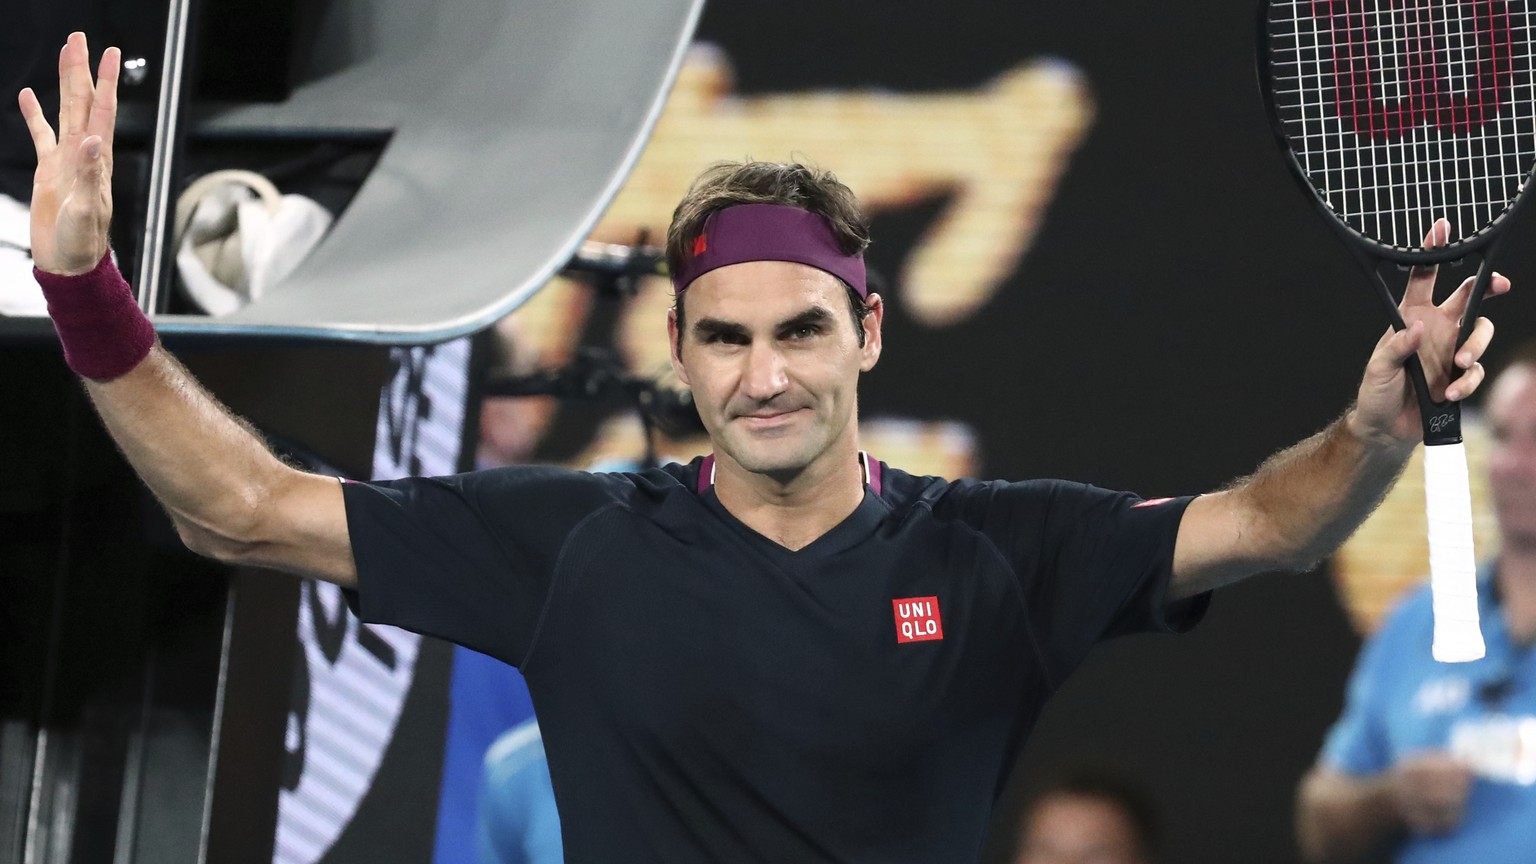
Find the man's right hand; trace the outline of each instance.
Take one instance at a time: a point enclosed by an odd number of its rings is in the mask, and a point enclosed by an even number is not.
[[[98,378],[82,376],[93,404],[127,460],[166,508],[185,543],[196,552],[226,561],[282,570],[354,587],[357,581],[341,488],[338,479],[299,472],[275,457],[251,429],[220,404],[162,347],[151,343],[147,354],[127,371]],[[86,36],[73,32],[59,56],[61,106],[57,138],[32,90],[23,90],[18,99],[33,140],[38,160],[31,205],[31,237],[35,265],[43,272],[71,276],[93,272],[107,254],[112,211],[111,176],[120,51],[107,48],[93,83]],[[110,325],[95,338],[113,339]]]
[[[1390,789],[1401,819],[1409,831],[1421,834],[1436,835],[1450,832],[1460,824],[1473,777],[1470,769],[1447,753],[1440,751],[1426,751],[1406,757],[1395,765],[1390,771]]]
[[[117,48],[108,48],[103,54],[96,81],[92,82],[86,36],[78,32],[71,34],[60,54],[60,109],[58,137],[46,119],[35,93],[29,88],[20,92],[19,103],[36,149],[37,161],[31,205],[31,241],[34,263],[41,271],[75,276],[92,271],[106,254],[112,211],[111,181],[113,135],[117,110],[117,87],[121,55]]]

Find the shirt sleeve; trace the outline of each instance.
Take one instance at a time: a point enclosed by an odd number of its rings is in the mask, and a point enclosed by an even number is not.
[[[1008,558],[1018,578],[1028,618],[1040,649],[1057,684],[1079,665],[1095,643],[1118,635],[1144,631],[1183,632],[1198,623],[1208,606],[1209,593],[1174,603],[1167,599],[1178,527],[1191,497],[1145,500],[1135,495],[1072,482],[1037,480],[1012,483],[986,483],[984,528]]]
[[[611,506],[620,506],[632,485],[625,475],[591,474],[539,466],[508,468],[444,477],[343,484],[348,526],[358,577],[358,588],[348,599],[363,621],[392,625],[455,642],[517,666],[530,648],[563,548],[583,521]]]

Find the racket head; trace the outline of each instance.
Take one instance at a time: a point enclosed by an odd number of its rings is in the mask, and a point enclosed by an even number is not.
[[[1430,264],[1459,259],[1483,250],[1523,205],[1536,158],[1536,61],[1532,58],[1536,24],[1525,0],[1421,0],[1289,0],[1263,0],[1257,14],[1257,71],[1271,129],[1293,175],[1344,238],[1377,258],[1403,264]],[[1453,235],[1446,245],[1425,249],[1423,241],[1436,218],[1449,217]]]

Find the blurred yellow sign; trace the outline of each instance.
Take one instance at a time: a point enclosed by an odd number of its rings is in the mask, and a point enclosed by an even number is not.
[[[1332,568],[1342,601],[1356,629],[1364,635],[1373,632],[1405,592],[1427,579],[1429,559],[1423,469],[1423,447],[1419,448],[1400,480],[1378,509],[1332,559]],[[1487,479],[1487,458],[1490,447],[1489,434],[1473,410],[1464,414],[1463,424],[1472,492],[1475,546],[1479,562],[1494,556],[1498,547],[1497,523],[1492,512]]]

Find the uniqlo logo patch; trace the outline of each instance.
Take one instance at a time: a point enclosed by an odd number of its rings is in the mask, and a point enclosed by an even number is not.
[[[892,600],[893,606],[897,639],[898,644],[924,641],[943,640],[943,633],[938,598],[933,596]]]

